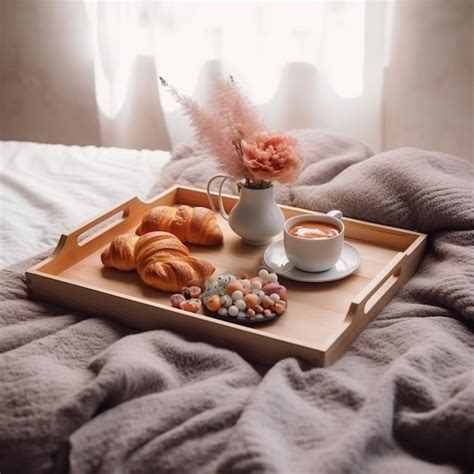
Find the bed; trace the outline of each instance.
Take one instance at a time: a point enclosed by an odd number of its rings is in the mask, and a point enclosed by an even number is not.
[[[305,151],[305,168],[294,188],[278,187],[275,194],[281,203],[325,211],[338,207],[348,216],[429,233],[429,247],[418,272],[333,366],[321,370],[289,357],[270,367],[253,365],[236,353],[161,330],[139,332],[105,319],[28,299],[23,272],[46,255],[61,232],[133,194],[148,198],[176,183],[203,187],[216,168],[213,160],[187,145],[177,146],[172,153],[52,146],[6,142],[2,144],[2,233],[2,265],[15,263],[2,271],[0,333],[0,473],[29,472],[114,473],[118,472],[321,473],[454,473],[474,470],[474,212],[473,167],[463,160],[440,153],[407,148],[374,155],[363,143],[326,131],[300,130],[292,132]]]
[[[0,199],[2,208],[0,243],[1,252],[0,269],[15,262],[55,246],[61,233],[76,226],[125,199],[136,195],[143,198],[147,196],[171,156],[168,151],[129,150],[114,148],[69,146],[8,141],[1,143],[1,154]]]

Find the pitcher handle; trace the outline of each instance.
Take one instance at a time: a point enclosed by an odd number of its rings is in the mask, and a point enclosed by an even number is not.
[[[217,211],[212,198],[210,192],[211,185],[215,179],[222,178],[222,180],[219,186],[218,193],[218,197],[219,211],[221,215],[225,220],[229,220],[229,215],[225,212],[224,204],[222,198],[222,189],[224,184],[226,180],[230,178],[230,177],[226,175],[219,174],[212,177],[209,181],[207,185],[207,195],[211,209],[214,211]]]

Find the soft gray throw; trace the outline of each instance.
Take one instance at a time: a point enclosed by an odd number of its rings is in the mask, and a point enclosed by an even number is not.
[[[45,255],[24,262],[2,272],[0,324],[0,473],[68,472],[77,473],[212,473],[450,473],[474,470],[474,172],[468,163],[455,157],[413,149],[398,149],[373,156],[365,146],[345,137],[314,131],[295,131],[305,149],[306,167],[295,188],[278,187],[279,202],[318,210],[341,209],[345,215],[430,233],[428,251],[417,274],[354,342],[345,355],[329,369],[313,368],[288,358],[271,367],[254,367],[235,353],[163,331],[136,332],[112,322],[26,299],[24,271]],[[187,147],[179,147],[155,191],[176,183],[203,186],[216,171],[213,162]]]

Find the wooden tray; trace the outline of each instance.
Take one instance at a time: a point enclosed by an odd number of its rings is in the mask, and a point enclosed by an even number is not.
[[[313,364],[327,366],[341,356],[355,338],[390,300],[414,273],[422,257],[426,243],[426,235],[401,229],[345,218],[346,240],[358,250],[361,256],[361,264],[355,273],[345,279],[328,283],[299,283],[279,278],[288,289],[288,312],[273,323],[262,327],[246,327],[173,308],[169,304],[169,294],[144,286],[135,272],[122,272],[102,267],[100,254],[106,245],[118,234],[134,231],[147,211],[157,205],[175,205],[208,206],[207,196],[204,190],[175,186],[146,203],[134,198],[121,204],[87,223],[62,236],[52,256],[27,271],[27,284],[31,297],[54,302],[100,316],[107,316],[139,329],[164,329],[176,331],[194,340],[202,340],[237,351],[249,359],[268,364],[289,356],[295,356]],[[192,254],[210,260],[216,267],[216,273],[228,271],[256,276],[265,247],[246,246],[230,229],[227,222],[217,215],[224,233],[225,245],[221,248],[208,248],[189,246]],[[308,211],[303,209],[281,206],[286,218]],[[237,201],[237,197],[224,195],[224,205],[229,212]]]

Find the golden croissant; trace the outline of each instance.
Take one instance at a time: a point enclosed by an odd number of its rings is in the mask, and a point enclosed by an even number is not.
[[[135,270],[136,266],[135,261],[135,245],[139,238],[136,234],[122,234],[115,238],[101,254],[101,259],[104,266],[125,271]]]
[[[135,246],[135,255],[138,274],[145,284],[164,291],[177,292],[183,287],[192,285],[203,286],[205,280],[211,276],[215,269],[211,263],[196,257],[192,257],[186,246],[175,236],[169,232],[156,231],[143,234],[138,240]]]
[[[141,224],[136,231],[139,236],[154,231],[163,231],[168,232],[176,236],[181,242],[186,243],[208,246],[219,245],[223,243],[223,233],[212,210],[202,207],[193,207],[182,205],[178,207],[158,206],[150,210],[144,217]]]

